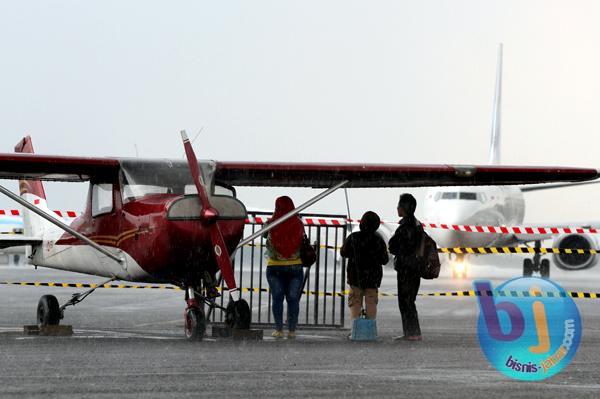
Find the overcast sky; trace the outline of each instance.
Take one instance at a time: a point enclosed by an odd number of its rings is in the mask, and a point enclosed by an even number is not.
[[[504,42],[503,138],[501,155],[505,164],[600,167],[597,159],[600,101],[600,3],[593,1],[322,1],[51,1],[0,1],[0,151],[9,152],[23,135],[31,134],[37,153],[94,156],[135,156],[148,157],[181,157],[183,153],[179,130],[186,129],[191,137],[204,128],[194,145],[199,158],[227,160],[417,163],[487,163],[498,42]],[[600,186],[526,194],[528,221],[599,220],[594,204],[600,199]],[[350,190],[351,208],[357,214],[372,208],[388,218],[393,216],[399,190]],[[86,185],[46,184],[51,208],[82,209]],[[270,209],[277,194],[291,194],[298,204],[313,194],[311,190],[253,189],[240,189],[240,196],[248,206]],[[342,191],[311,209],[323,212],[346,212]],[[0,198],[0,208],[14,208],[8,199]],[[16,191],[16,182],[3,182]],[[419,199],[423,190],[413,190]]]

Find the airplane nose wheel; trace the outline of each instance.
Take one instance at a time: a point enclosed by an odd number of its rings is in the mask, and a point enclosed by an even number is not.
[[[193,287],[189,287],[186,291],[186,300],[187,306],[184,315],[184,329],[185,335],[188,340],[202,340],[204,336],[207,324],[205,315],[199,301],[198,296]]]
[[[523,260],[523,277],[531,277],[534,272],[539,272],[541,278],[549,279],[550,274],[550,261],[547,259],[541,259],[541,255],[537,252],[532,258],[528,258]],[[536,240],[535,244],[535,248],[541,248],[541,242]]]
[[[206,328],[206,320],[203,312],[199,308],[191,307],[186,310],[185,319],[185,335],[188,340],[200,340],[203,338]]]
[[[45,295],[40,298],[38,303],[37,312],[37,319],[38,325],[42,326],[51,325],[58,325],[60,321],[61,317],[61,313],[58,301],[56,297],[52,295]]]

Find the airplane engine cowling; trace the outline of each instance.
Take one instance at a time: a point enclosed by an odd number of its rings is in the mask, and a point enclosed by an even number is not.
[[[564,254],[553,254],[553,260],[555,265],[564,270],[583,270],[594,266],[598,261],[598,256],[591,254]],[[553,248],[584,249],[598,249],[599,247],[595,238],[589,235],[579,234],[566,234],[557,237],[553,243]]]

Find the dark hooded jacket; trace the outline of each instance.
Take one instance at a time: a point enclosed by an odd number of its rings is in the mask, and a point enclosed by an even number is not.
[[[416,255],[417,249],[423,235],[423,229],[421,224],[413,215],[409,215],[402,218],[397,229],[389,241],[389,252],[395,255],[394,266],[396,271],[407,275],[419,272]]]
[[[361,220],[360,227],[360,231],[352,233],[346,240],[341,250],[341,256],[348,258],[347,271],[347,283],[352,286],[358,287],[363,289],[372,288],[377,288],[380,286],[383,274],[382,265],[388,263],[389,260],[387,248],[384,240],[376,232],[380,225],[380,220],[377,214],[373,212],[366,212]]]

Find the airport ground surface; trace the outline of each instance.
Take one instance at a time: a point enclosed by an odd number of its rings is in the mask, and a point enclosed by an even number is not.
[[[161,290],[99,290],[79,305],[68,309],[63,323],[73,325],[76,333],[71,337],[43,337],[22,335],[22,325],[34,323],[37,301],[42,294],[53,293],[63,303],[74,289],[38,287],[0,286],[0,397],[305,397],[487,397],[598,397],[600,393],[600,300],[577,299],[584,326],[582,342],[576,358],[563,372],[548,380],[536,383],[517,382],[504,377],[493,369],[481,353],[475,330],[478,308],[474,298],[418,298],[424,341],[419,343],[397,342],[391,339],[400,332],[400,319],[394,298],[381,299],[378,321],[380,340],[374,343],[357,343],[346,341],[347,330],[301,330],[296,341],[275,341],[269,337],[271,330],[265,330],[265,341],[243,342],[212,338],[192,343],[183,339],[183,301],[181,292]],[[99,282],[98,278],[29,267],[0,267],[0,281],[30,281]],[[600,269],[571,274],[557,272],[552,271],[555,280],[569,290],[597,292]],[[496,276],[495,285],[518,274],[519,268],[491,267],[485,266],[472,273],[480,277]],[[470,289],[470,281],[457,282],[443,277],[423,285],[422,291]],[[393,273],[386,273],[383,290],[394,291]]]

